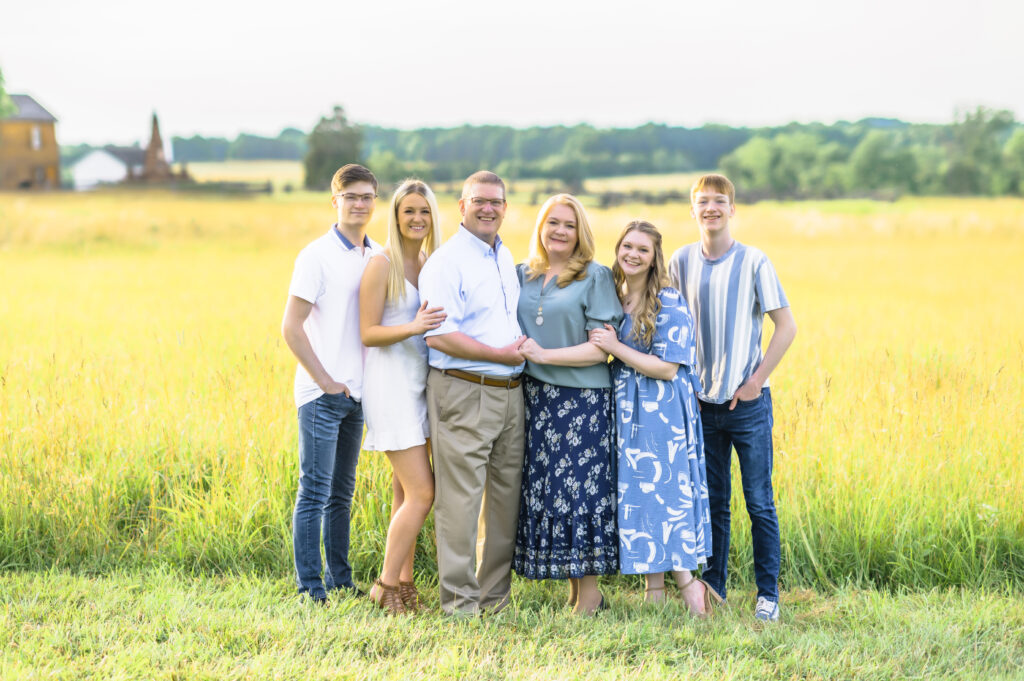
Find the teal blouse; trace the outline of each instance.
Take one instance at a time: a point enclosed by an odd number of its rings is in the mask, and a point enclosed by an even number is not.
[[[564,288],[558,288],[556,276],[543,286],[543,275],[528,281],[526,264],[521,264],[516,267],[521,288],[518,306],[518,319],[524,333],[544,348],[557,348],[575,346],[587,341],[589,331],[607,323],[617,328],[624,315],[614,286],[611,269],[591,261],[587,268],[587,275],[583,280],[573,281]],[[608,365],[604,363],[583,367],[573,367],[538,364],[527,361],[525,370],[526,374],[538,380],[563,387],[584,388],[611,388],[611,383]],[[542,305],[543,325],[536,323]]]

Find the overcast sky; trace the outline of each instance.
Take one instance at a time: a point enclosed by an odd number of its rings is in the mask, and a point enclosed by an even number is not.
[[[889,116],[917,122],[949,122],[957,108],[1005,107],[1024,119],[1024,3],[1019,0],[758,0],[646,1],[518,0],[499,2],[456,0],[356,2],[308,0],[268,3],[222,3],[217,0],[177,0],[173,2],[38,0],[7,4],[0,13],[0,62],[9,92],[30,94],[57,117],[60,143],[129,143],[147,138],[150,112],[158,112],[164,135],[236,136],[240,131],[273,136],[289,125],[308,131],[337,102],[355,122],[405,128],[491,123],[523,126],[588,122],[600,127],[638,125],[650,121],[695,127],[708,122],[751,126]]]

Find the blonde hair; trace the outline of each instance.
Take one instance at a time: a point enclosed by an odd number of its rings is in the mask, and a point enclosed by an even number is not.
[[[410,194],[419,194],[426,200],[431,216],[431,227],[422,243],[422,250],[427,257],[441,244],[440,215],[435,196],[427,184],[417,178],[408,178],[393,193],[388,212],[388,237],[385,248],[389,262],[389,268],[387,281],[386,300],[391,301],[404,298],[406,294],[403,247],[405,240],[399,228],[398,209],[402,200]]]
[[[614,282],[621,302],[625,302],[625,275],[618,262],[618,252],[623,241],[630,232],[638,231],[651,237],[653,249],[653,259],[644,285],[632,313],[633,320],[631,336],[641,343],[644,348],[651,348],[657,317],[662,307],[658,295],[661,289],[669,285],[669,280],[662,247],[662,236],[654,225],[644,220],[632,220],[624,229],[615,246],[615,262],[612,269]]]
[[[733,184],[726,176],[719,174],[712,173],[700,176],[694,183],[691,188],[690,196],[691,204],[693,204],[697,193],[702,191],[718,193],[727,195],[731,206],[735,204],[735,188]]]
[[[563,193],[551,197],[541,206],[531,239],[529,256],[527,260],[527,279],[532,280],[542,275],[549,266],[548,254],[542,243],[541,236],[542,229],[552,210],[556,205],[564,205],[570,207],[575,214],[577,239],[575,248],[564,269],[557,277],[557,287],[564,288],[575,280],[583,280],[587,274],[587,266],[593,260],[595,251],[595,240],[583,206],[576,197]]]

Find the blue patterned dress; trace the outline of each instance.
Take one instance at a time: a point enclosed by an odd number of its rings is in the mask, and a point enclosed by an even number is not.
[[[711,551],[711,531],[703,438],[696,392],[700,388],[696,370],[696,353],[692,318],[685,301],[676,289],[664,288],[658,293],[662,308],[657,318],[652,348],[640,347],[631,334],[633,319],[627,314],[620,327],[619,339],[631,347],[681,366],[671,382],[650,378],[616,359],[612,369],[615,388],[618,470],[618,512],[620,569],[623,574],[647,574],[676,570],[693,570],[706,563]]]

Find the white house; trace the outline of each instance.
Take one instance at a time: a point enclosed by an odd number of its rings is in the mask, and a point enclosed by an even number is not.
[[[130,178],[136,178],[142,175],[145,162],[145,150],[139,147],[118,147],[109,145],[101,149],[94,150],[86,154],[69,167],[74,189],[79,190],[91,189],[103,184],[113,184],[122,182]]]

